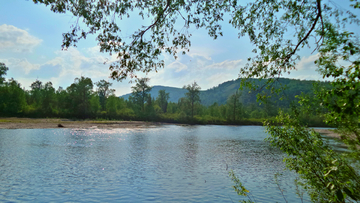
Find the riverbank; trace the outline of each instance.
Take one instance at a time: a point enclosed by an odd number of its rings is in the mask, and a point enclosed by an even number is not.
[[[0,118],[0,129],[34,129],[57,128],[135,128],[150,127],[155,126],[166,125],[167,123],[154,122],[136,121],[107,121],[85,120],[58,119],[48,119],[26,118]]]
[[[164,125],[175,124],[173,123],[156,122],[136,121],[112,121],[104,120],[106,121],[88,120],[81,120],[61,119],[47,118],[49,119],[27,118],[19,118],[13,117],[9,118],[8,117],[4,118],[0,118],[0,129],[34,129],[57,128],[105,128],[109,129],[116,128],[144,128]],[[335,138],[341,138],[337,133],[330,129],[315,129],[315,131],[323,135]],[[179,125],[184,125],[182,124],[176,124]]]
[[[332,129],[314,129],[314,130],[322,135],[329,137],[340,139],[340,135]]]

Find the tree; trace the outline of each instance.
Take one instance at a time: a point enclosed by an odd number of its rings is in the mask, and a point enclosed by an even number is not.
[[[200,102],[200,91],[201,87],[194,81],[195,82],[191,84],[183,87],[183,89],[189,90],[187,91],[189,92],[185,93],[187,101],[188,101],[190,109],[191,109],[191,117],[192,119],[194,115],[195,105]]]
[[[109,95],[108,101],[106,105],[106,110],[108,114],[112,116],[116,115],[120,113],[119,111],[125,109],[126,107],[126,106],[125,102],[123,98],[116,97],[115,95],[111,95],[110,97]]]
[[[178,109],[178,104],[170,101],[167,106],[167,108],[166,112],[171,113],[176,113]]]
[[[42,102],[41,101],[42,105],[41,108],[43,112],[47,115],[51,115],[53,111],[53,108],[55,108],[55,90],[53,87],[51,82],[47,82],[44,86],[42,90],[41,98]]]
[[[61,116],[65,116],[70,113],[69,111],[69,107],[71,107],[69,96],[68,92],[61,87],[59,87],[56,92],[55,95],[55,96],[57,103],[58,112]]]
[[[167,112],[167,108],[169,97],[170,99],[169,93],[165,93],[167,92],[164,90],[159,90],[159,93],[157,98],[157,102],[159,105],[163,113],[166,113]]]
[[[38,109],[40,108],[42,104],[41,101],[41,96],[42,98],[41,92],[43,88],[42,82],[38,80],[37,80],[31,84],[30,89],[31,87],[30,94],[30,102],[29,104],[34,106],[37,110]]]
[[[97,114],[102,108],[100,101],[101,101],[101,100],[98,94],[94,93],[96,94],[91,95],[91,97],[89,101],[90,105],[90,108],[92,115],[97,115]]]
[[[28,102],[31,107],[32,110],[35,111],[43,116],[52,116],[56,111],[57,106],[55,89],[53,87],[51,82],[47,82],[44,86],[41,81],[37,80],[30,85],[31,89],[29,93],[29,97]]]
[[[146,115],[148,119],[152,119],[154,118],[156,114],[153,102],[153,100],[150,95],[149,97],[148,95],[146,103],[145,108]]]
[[[237,90],[234,95],[229,96],[227,103],[230,109],[232,121],[235,122],[236,119],[237,121],[237,116],[239,117],[241,114],[241,103],[239,101],[239,97],[242,95],[237,93],[239,92]]]
[[[105,80],[100,80],[100,81],[95,83],[96,86],[98,86],[97,91],[102,109],[103,110],[107,109],[106,108],[106,99],[115,92],[115,89],[110,89],[110,88],[112,85],[112,83],[108,82]]]
[[[214,102],[213,104],[208,107],[209,115],[213,117],[220,117],[219,106],[217,102]]]
[[[7,82],[3,84],[5,85],[0,86],[0,115],[15,116],[19,115],[18,114],[23,112],[23,111],[26,106],[26,102],[25,93],[24,91],[21,87],[20,83],[13,79],[11,79]]]
[[[142,112],[146,111],[145,110],[144,104],[150,96],[149,93],[151,91],[152,87],[147,84],[148,83],[150,79],[148,78],[138,78],[137,77],[135,86],[133,86],[131,87],[132,91],[132,96],[135,103],[139,105]]]
[[[0,84],[2,84],[5,80],[4,76],[5,76],[7,71],[9,70],[8,67],[6,67],[5,63],[1,63],[0,61]]]
[[[112,97],[111,95],[108,99],[108,102],[106,104],[106,110],[108,114],[112,116],[116,115],[118,109],[117,108],[117,103],[116,101],[118,98],[112,95]]]
[[[82,78],[75,78],[74,83],[70,85],[67,89],[67,91],[69,94],[70,104],[70,108],[75,115],[82,118],[85,118],[89,116],[90,109],[90,101],[92,93],[93,85],[92,81],[90,78],[86,78],[82,76],[80,77]]]

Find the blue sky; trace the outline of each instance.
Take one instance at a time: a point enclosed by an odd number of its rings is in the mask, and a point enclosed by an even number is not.
[[[82,41],[75,47],[70,48],[66,51],[61,51],[62,33],[69,31],[74,19],[70,14],[58,14],[51,12],[49,7],[35,4],[31,1],[19,0],[3,0],[0,4],[0,61],[6,64],[9,68],[6,78],[14,78],[27,89],[37,79],[43,82],[51,81],[56,89],[60,86],[66,88],[78,77],[82,76],[89,77],[95,82],[103,79],[111,81],[118,96],[131,92],[129,80],[119,82],[109,79],[110,72],[107,64],[102,64],[107,59],[115,61],[115,57],[100,53],[94,36]],[[252,55],[251,51],[253,48],[246,36],[238,40],[237,30],[228,25],[225,20],[223,27],[224,36],[214,40],[208,36],[205,30],[189,28],[189,32],[193,35],[191,51],[185,55],[180,54],[177,60],[164,54],[165,68],[147,75],[150,79],[150,85],[160,85],[182,87],[195,81],[205,90],[226,81],[238,78],[240,68],[246,63],[246,59]],[[300,79],[315,80],[322,79],[316,71],[313,62],[316,58],[316,53],[312,54],[310,50],[304,50],[297,67],[299,69],[290,75],[282,75],[286,77]],[[123,30],[128,30],[123,35],[130,35],[132,30],[150,24],[135,17],[124,21],[119,21]]]

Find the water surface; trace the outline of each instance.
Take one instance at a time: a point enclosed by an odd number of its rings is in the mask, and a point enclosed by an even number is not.
[[[282,173],[280,184],[289,202],[300,202],[295,193],[294,174],[284,170],[281,152],[271,147],[263,141],[266,136],[263,127],[255,126],[183,126],[167,125],[159,127],[123,129],[33,129],[0,130],[0,201],[10,201],[17,202],[26,201],[47,202],[51,201],[62,202],[147,202],[151,201],[160,202],[238,202],[240,198],[231,187],[233,183],[227,175],[231,168],[258,202],[284,202],[279,190],[274,182],[274,173]]]

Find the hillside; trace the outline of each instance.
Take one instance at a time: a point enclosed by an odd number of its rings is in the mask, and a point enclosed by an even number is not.
[[[219,104],[224,104],[227,102],[227,98],[238,90],[241,95],[240,99],[243,104],[248,104],[256,102],[256,95],[260,92],[253,92],[249,93],[249,89],[239,90],[240,83],[240,79],[225,82],[207,90],[202,90],[200,96],[202,104],[207,106],[212,105],[215,101]],[[279,87],[281,82],[281,86],[286,86],[287,88],[283,93],[291,100],[282,101],[278,101],[279,105],[283,106],[287,106],[295,96],[301,94],[301,92],[308,93],[312,91],[312,84],[314,81],[301,80],[283,78],[279,79],[279,83],[275,84],[275,87]],[[185,97],[187,90],[180,88],[164,86],[153,86],[153,87],[150,93],[153,98],[157,98],[159,90],[164,90],[169,93],[170,98],[169,101],[173,102],[177,102],[181,97]],[[250,79],[260,86],[265,82],[257,79]],[[126,99],[131,95],[131,93],[119,97]],[[274,97],[273,100],[278,100],[278,97]],[[265,90],[266,92],[270,94],[270,91]]]
[[[156,98],[158,95],[159,90],[164,90],[168,93],[171,93],[169,94],[170,98],[169,101],[174,102],[178,102],[178,100],[182,97],[184,97],[187,90],[180,88],[164,86],[153,86],[152,90],[150,91],[151,97]],[[132,93],[126,94],[119,97],[121,98],[125,98],[123,99],[127,100],[131,94]]]

